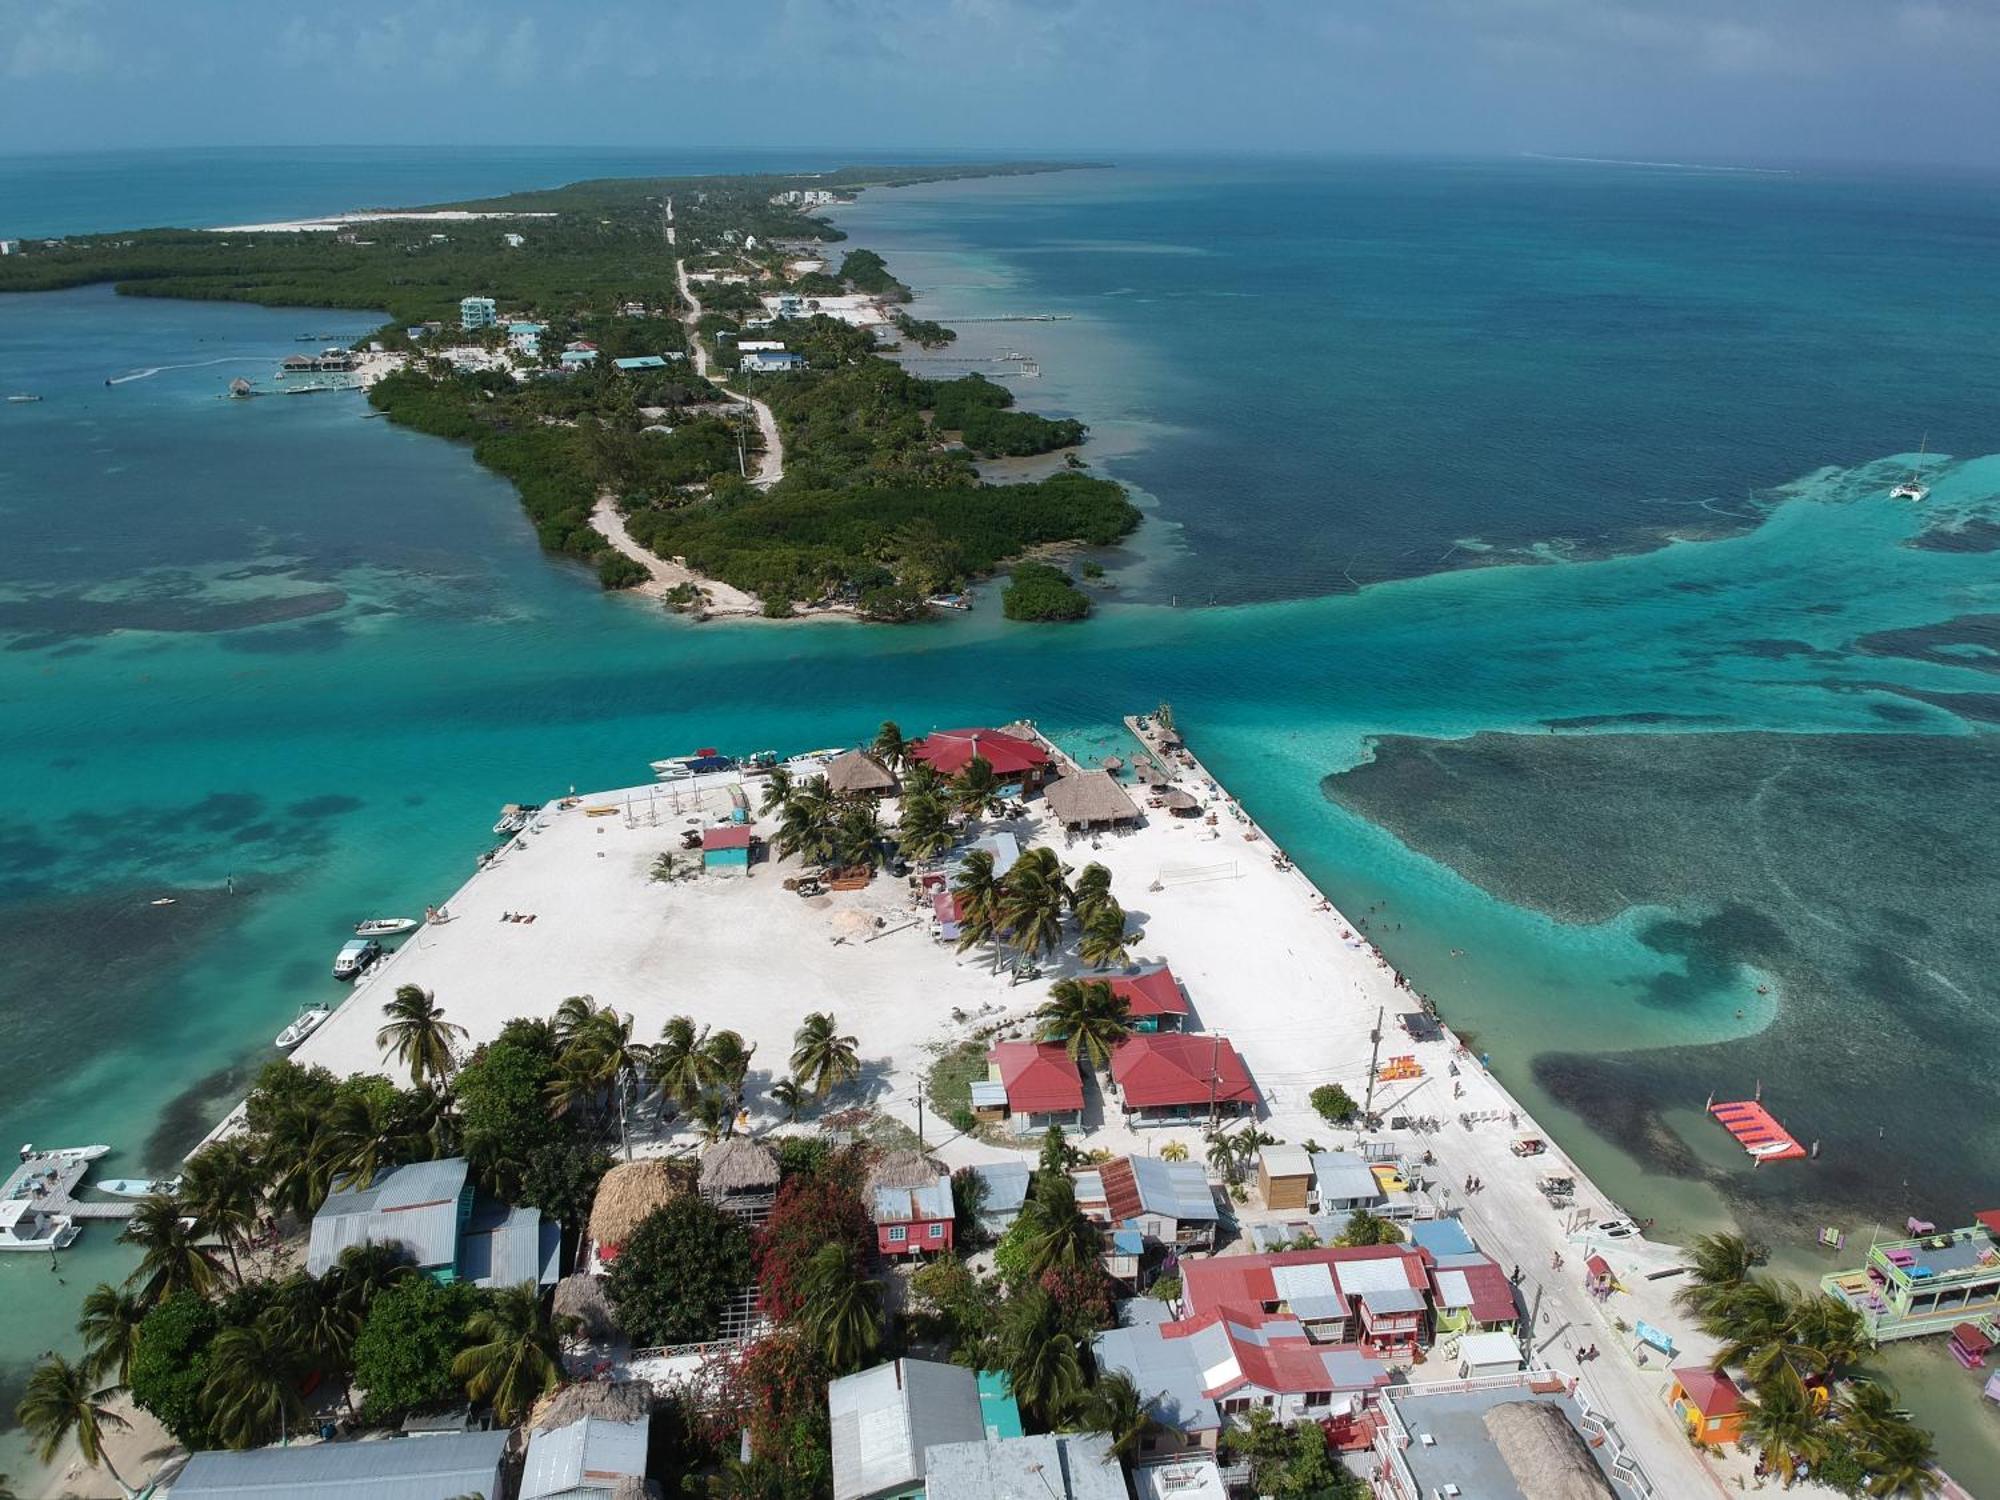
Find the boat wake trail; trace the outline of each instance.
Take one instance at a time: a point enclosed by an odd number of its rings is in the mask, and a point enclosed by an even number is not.
[[[231,356],[186,363],[138,368],[109,378],[106,384],[117,385],[148,378],[164,372],[201,368],[227,364],[257,364],[265,361],[253,356]]]

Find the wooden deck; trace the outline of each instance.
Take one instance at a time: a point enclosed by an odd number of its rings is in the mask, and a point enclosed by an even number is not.
[[[0,1201],[31,1195],[38,1208],[45,1213],[69,1215],[79,1223],[122,1220],[130,1217],[137,1206],[133,1201],[80,1200],[73,1195],[88,1174],[91,1163],[65,1157],[35,1155],[19,1164],[0,1187]],[[41,1185],[40,1192],[34,1191],[37,1183]]]

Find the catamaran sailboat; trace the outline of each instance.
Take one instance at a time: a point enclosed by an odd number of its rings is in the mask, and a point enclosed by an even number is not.
[[[1930,492],[1928,486],[1921,481],[1927,442],[1927,433],[1920,445],[1919,458],[1909,477],[1891,491],[1891,498],[1916,502],[1923,502]]]

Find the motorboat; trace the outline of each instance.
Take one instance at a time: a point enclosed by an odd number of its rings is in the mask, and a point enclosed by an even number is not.
[[[38,394],[21,393],[9,395],[6,399],[10,404],[23,404],[40,402],[44,399]]]
[[[691,755],[666,758],[649,764],[660,781],[681,781],[700,775],[727,771],[735,768],[736,761],[711,747],[704,747]]]
[[[54,1251],[67,1248],[77,1237],[80,1228],[69,1215],[43,1211],[28,1198],[15,1198],[0,1203],[0,1251]]]
[[[1927,433],[1920,444],[1919,457],[1909,476],[1891,491],[1891,498],[1920,503],[1927,498],[1930,491],[1928,486],[1922,482],[1922,474],[1927,448]]]
[[[352,980],[383,956],[384,951],[381,944],[371,939],[356,938],[346,943],[340,948],[332,965],[332,976],[339,980]]]
[[[492,829],[496,835],[511,836],[523,831],[540,808],[540,804],[526,804],[508,803],[503,806],[500,817]]]
[[[308,1005],[301,1008],[297,1017],[274,1039],[274,1045],[282,1050],[288,1050],[300,1044],[332,1014],[331,1008],[323,1005]]]
[[[365,938],[377,938],[402,935],[416,928],[420,924],[414,919],[399,917],[367,919],[356,924],[354,930],[357,936]]]
[[[98,1190],[109,1195],[123,1198],[140,1199],[157,1196],[173,1197],[179,1193],[181,1183],[178,1177],[154,1179],[111,1179],[91,1184]]]
[[[20,1150],[20,1160],[26,1161],[36,1157],[86,1162],[99,1160],[110,1153],[111,1147],[106,1144],[95,1144],[79,1147],[55,1148],[43,1148],[25,1143]]]

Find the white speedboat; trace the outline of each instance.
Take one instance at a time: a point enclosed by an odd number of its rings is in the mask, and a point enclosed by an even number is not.
[[[10,404],[24,404],[40,402],[43,398],[37,394],[22,393],[9,395],[6,399]]]
[[[148,1179],[120,1179],[107,1180],[91,1184],[99,1191],[117,1197],[139,1199],[156,1196],[175,1196],[180,1190],[180,1178]]]
[[[55,1158],[86,1162],[99,1160],[110,1153],[111,1147],[106,1144],[95,1144],[81,1147],[43,1148],[24,1143],[20,1151],[21,1160],[26,1161],[34,1157]]]
[[[399,917],[367,919],[356,924],[354,930],[359,938],[376,938],[400,935],[416,928],[420,924],[414,919]]]
[[[274,1045],[281,1049],[287,1050],[300,1044],[332,1014],[331,1008],[323,1005],[309,1005],[301,1008],[297,1017],[274,1039]]]
[[[1927,447],[1927,433],[1920,444],[1919,458],[1909,477],[1892,489],[1890,498],[1916,502],[1926,500],[1930,491],[1928,486],[1922,482],[1922,473]]]
[[[30,1199],[16,1198],[0,1203],[0,1251],[54,1251],[66,1248],[74,1241],[79,1231],[77,1224],[69,1215],[43,1212]]]
[[[332,976],[339,980],[355,979],[371,965],[383,956],[383,950],[380,944],[370,939],[355,938],[346,943],[340,948],[332,965]]]
[[[510,836],[523,831],[528,825],[535,813],[539,811],[539,805],[526,805],[510,803],[503,806],[500,817],[492,829],[495,834]]]

